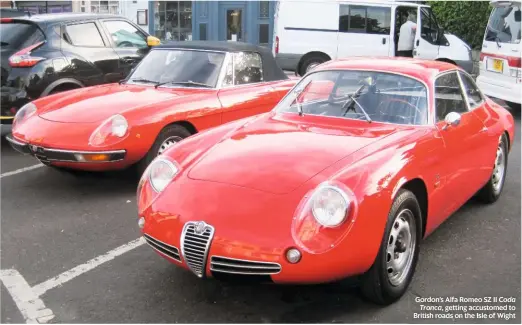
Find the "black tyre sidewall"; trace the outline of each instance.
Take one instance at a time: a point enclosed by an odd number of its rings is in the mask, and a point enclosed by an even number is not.
[[[415,196],[412,192],[403,189],[399,191],[393,203],[389,214],[384,235],[381,242],[378,255],[372,267],[368,272],[367,276],[369,281],[366,285],[372,286],[371,290],[374,292],[374,297],[369,298],[381,304],[389,304],[394,302],[403,296],[412,281],[419,255],[420,247],[420,243],[422,239],[422,225],[421,210],[418,202]],[[393,223],[399,212],[404,209],[408,209],[412,211],[415,217],[416,237],[415,249],[411,267],[407,276],[403,283],[399,286],[393,286],[389,281],[387,271],[386,261],[387,249],[389,237]]]
[[[317,56],[313,56],[311,57],[306,59],[303,63],[299,72],[300,75],[303,76],[306,74],[306,70],[309,65],[313,63],[318,63],[320,64],[326,62],[326,61],[323,57]]]
[[[502,186],[498,194],[495,194],[492,176],[494,172],[494,168],[491,175],[486,185],[481,189],[480,193],[480,197],[483,201],[487,203],[491,203],[496,202],[501,195],[504,190],[508,167],[508,148],[507,139],[505,134],[503,134],[501,140],[502,145],[504,150],[505,160],[505,169],[502,181]]]

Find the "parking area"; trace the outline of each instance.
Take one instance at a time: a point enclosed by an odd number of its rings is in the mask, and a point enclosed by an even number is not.
[[[415,320],[413,314],[421,311],[414,297],[516,297],[519,307],[521,270],[520,249],[521,174],[520,115],[516,112],[516,141],[509,157],[508,174],[503,195],[495,205],[485,206],[472,200],[453,216],[422,244],[420,258],[415,277],[408,294],[394,305],[384,308],[364,302],[352,286],[337,283],[313,286],[283,286],[235,284],[199,279],[190,272],[177,268],[161,258],[139,239],[135,194],[138,177],[127,173],[74,176],[39,165],[33,158],[16,154],[2,139],[1,158],[1,251],[2,287],[1,322],[6,323],[34,322],[49,323],[212,323],[235,322],[245,323],[358,322],[440,322],[445,320]],[[506,322],[520,323],[520,317]]]

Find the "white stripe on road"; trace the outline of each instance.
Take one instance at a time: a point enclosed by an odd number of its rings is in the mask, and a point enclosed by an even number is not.
[[[46,308],[43,302],[33,290],[19,272],[13,269],[0,270],[0,279],[7,289],[21,313],[26,323],[45,323],[54,318],[53,310]]]
[[[80,275],[100,265],[113,259],[118,256],[123,254],[146,243],[141,237],[110,251],[93,259],[92,259],[85,263],[77,266],[61,274],[35,286],[32,289],[37,296],[40,296],[50,289],[60,286]]]
[[[35,165],[19,169],[1,174],[0,177],[1,178],[14,175],[35,169],[46,166],[40,163]]]

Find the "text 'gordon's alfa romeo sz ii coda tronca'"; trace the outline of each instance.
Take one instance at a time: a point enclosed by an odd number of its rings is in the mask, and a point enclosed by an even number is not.
[[[361,274],[361,288],[366,297],[379,304],[391,304],[403,295],[411,282],[419,254],[420,242],[475,194],[488,203],[494,203],[501,194],[506,174],[508,157],[514,137],[514,120],[509,112],[483,95],[466,72],[448,63],[409,59],[352,58],[324,63],[305,75],[271,112],[229,123],[198,134],[170,148],[151,163],[141,178],[138,188],[138,222],[146,242],[160,255],[176,265],[189,270],[200,277],[258,277],[276,283],[322,283]]]
[[[269,49],[245,43],[193,41],[189,42],[176,42],[154,47],[123,82],[86,88],[64,92],[38,99],[22,107],[14,117],[12,135],[6,138],[17,151],[35,156],[44,164],[68,170],[88,170],[95,171],[121,169],[134,165],[142,173],[150,161],[170,146],[197,132],[235,120],[270,111],[298,80],[289,78],[277,65]]]

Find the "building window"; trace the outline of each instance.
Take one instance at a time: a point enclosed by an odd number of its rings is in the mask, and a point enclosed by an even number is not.
[[[259,24],[259,44],[262,45],[268,45],[269,43],[269,24]]]
[[[91,13],[100,13],[119,14],[119,2],[118,0],[104,1],[96,0],[92,0],[90,1],[91,9]]]
[[[207,24],[199,24],[199,40],[207,40]]]
[[[259,4],[259,18],[262,19],[268,19],[269,17],[269,1],[260,1]]]
[[[206,18],[208,15],[208,1],[198,1],[200,8],[199,13],[200,11],[200,17],[202,18]]]
[[[164,40],[176,40],[174,41],[192,40],[192,1],[155,1],[154,16],[154,24],[155,36]]]

